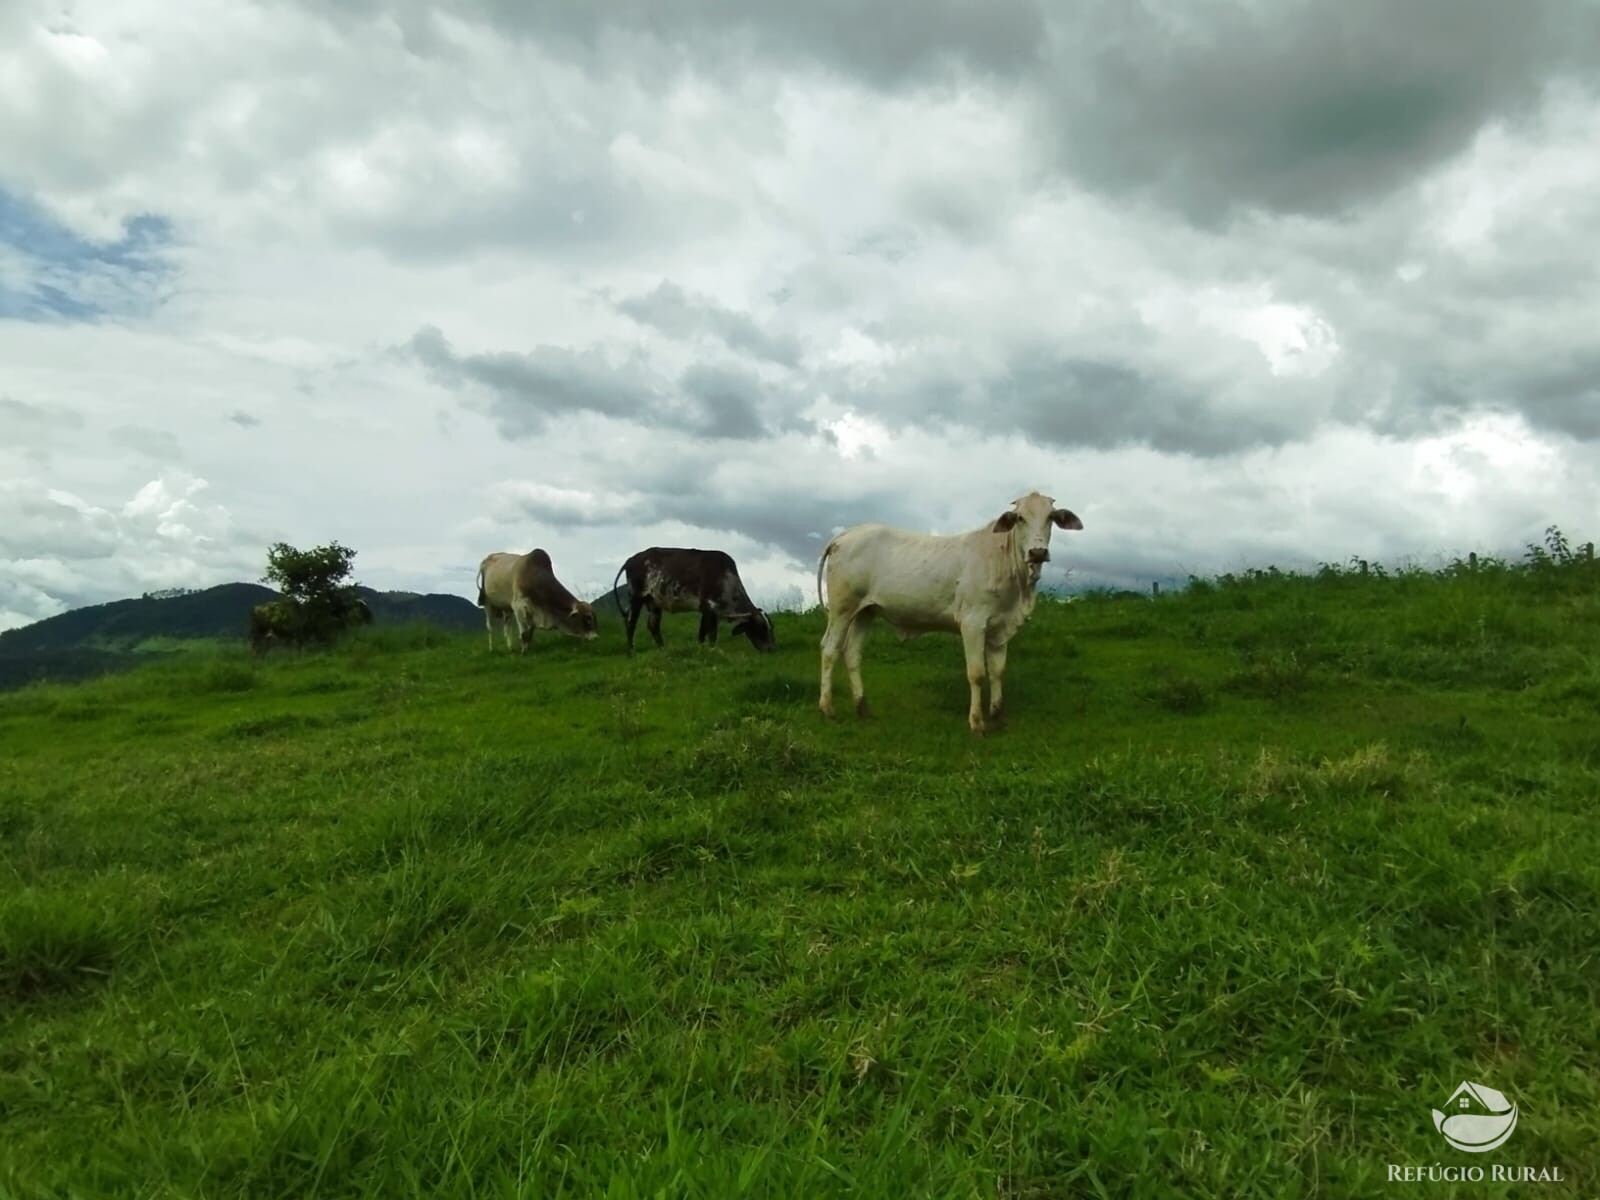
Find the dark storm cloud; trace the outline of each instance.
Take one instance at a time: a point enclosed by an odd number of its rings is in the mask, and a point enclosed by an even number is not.
[[[735,352],[788,367],[798,366],[802,349],[795,337],[767,332],[749,315],[725,308],[706,298],[691,296],[671,281],[664,281],[650,292],[618,302],[615,307],[622,314],[675,338],[686,339],[701,335],[713,337]]]
[[[1528,221],[1515,231],[1516,242],[1505,241],[1460,256],[1434,255],[1426,275],[1411,284],[1397,280],[1393,269],[1403,252],[1369,268],[1359,252],[1381,237],[1351,238],[1351,269],[1303,276],[1296,283],[1338,332],[1345,368],[1329,381],[1333,417],[1402,438],[1440,433],[1474,411],[1518,412],[1534,429],[1590,441],[1600,438],[1600,359],[1590,327],[1600,296],[1600,270],[1589,256],[1573,254],[1570,247],[1600,231],[1600,204],[1590,200],[1585,211],[1570,211],[1560,225],[1548,220]],[[1293,258],[1282,277],[1295,278]]]
[[[1521,376],[1517,381],[1513,406],[1535,425],[1554,429],[1585,441],[1600,441],[1600,351],[1592,348],[1571,349]]]
[[[1015,355],[1004,374],[982,385],[990,412],[1017,432],[1046,444],[1105,448],[1144,443],[1158,450],[1211,456],[1225,454],[1250,445],[1283,441],[1289,433],[1276,422],[1214,412],[1205,396],[1176,381],[1121,363],[1066,357],[1032,347]]]
[[[597,526],[678,522],[712,534],[738,534],[758,543],[781,550],[801,563],[814,563],[822,548],[840,526],[870,519],[917,529],[927,523],[915,509],[912,497],[886,490],[857,492],[845,497],[825,494],[803,481],[776,480],[766,486],[744,488],[695,463],[688,467],[659,471],[644,485],[597,505],[577,504],[559,493],[520,495],[510,501],[532,520],[548,524]]]
[[[506,437],[522,437],[542,430],[550,418],[572,413],[590,412],[612,417],[647,420],[659,396],[655,383],[637,363],[616,363],[599,351],[575,352],[559,347],[541,346],[528,353],[496,352],[458,355],[439,329],[429,326],[419,330],[409,342],[409,350],[436,382],[455,389],[470,382],[484,387],[493,397],[493,415]]]
[[[1103,0],[1083,7],[1053,32],[1052,69],[1041,77],[1043,131],[1055,137],[1062,167],[1075,179],[1114,192],[1135,192],[1206,223],[1251,206],[1291,213],[1330,214],[1384,195],[1461,150],[1489,119],[1526,112],[1554,78],[1590,76],[1600,64],[1600,6],[1573,0],[1444,0],[1248,3],[1224,0],[1180,6]]]
[[[543,430],[551,419],[564,414],[589,413],[720,440],[758,440],[784,428],[810,428],[793,414],[793,399],[743,369],[705,364],[690,366],[674,388],[638,355],[619,361],[597,350],[576,351],[543,345],[527,353],[499,352],[459,355],[436,327],[419,329],[406,348],[436,382],[455,390],[472,383],[490,392],[491,412],[502,434],[509,438],[525,437]]]
[[[1161,451],[1209,457],[1223,456],[1258,445],[1275,445],[1309,434],[1317,419],[1298,405],[1223,403],[1230,395],[1205,389],[1154,367],[1076,356],[1033,344],[1011,349],[994,368],[984,371],[931,356],[923,361],[909,353],[879,382],[867,386],[832,376],[827,385],[832,396],[897,428],[942,428],[954,434],[1019,435],[1037,444],[1106,449],[1143,444]],[[1292,396],[1295,384],[1276,384],[1283,394]]]
[[[762,437],[766,430],[759,411],[759,379],[739,371],[696,364],[685,372],[681,381],[685,393],[698,400],[706,419],[702,430],[706,435],[735,439],[752,439]]]
[[[755,374],[740,367],[714,364],[695,364],[685,371],[680,381],[683,392],[695,402],[701,417],[699,432],[714,438],[754,440],[787,431],[816,432],[816,425],[799,414],[805,403],[805,393],[784,385],[768,383]]]
[[[1007,79],[1036,65],[1046,32],[1040,5],[1032,0],[885,0],[867,7],[848,0],[825,0],[799,5],[776,0],[695,0],[673,5],[637,0],[598,5],[584,3],[528,4],[513,0],[452,0],[427,6],[418,0],[338,0],[316,4],[313,10],[332,19],[389,20],[396,22],[414,53],[431,53],[444,45],[430,13],[444,13],[469,24],[487,25],[502,33],[534,39],[565,54],[602,59],[643,39],[727,71],[753,70],[752,62],[804,65],[849,76],[874,87],[887,88],[947,77],[955,67]]]
[[[1527,355],[1508,354],[1506,360],[1462,365],[1421,361],[1404,375],[1398,398],[1377,419],[1367,422],[1381,431],[1405,437],[1441,432],[1453,426],[1463,415],[1485,411],[1517,413],[1533,428],[1587,442],[1600,441],[1600,351],[1570,347],[1553,348],[1548,360],[1530,360]]]
[[[2,488],[0,492],[0,559],[101,559],[111,556],[118,547],[116,522],[110,514],[99,512],[86,513],[29,488]]]
[[[917,88],[970,76],[988,79],[1029,100],[1064,175],[1113,193],[1133,193],[1206,224],[1247,209],[1329,215],[1386,194],[1462,149],[1487,121],[1531,109],[1547,84],[1558,78],[1592,79],[1600,66],[1600,6],[1581,0],[1415,0],[1399,5],[1385,0],[1204,0],[1132,3],[1102,0],[1060,9],[1027,1],[896,0],[863,8],[846,0],[807,5],[719,0],[664,6],[641,0],[609,5],[526,5],[510,0],[457,0],[442,10],[463,21],[529,40],[599,71],[674,70],[686,62],[710,77],[763,76],[772,66],[827,71],[880,91]],[[345,0],[331,7],[336,19],[392,19],[419,41],[431,22],[424,6]],[[930,199],[935,217],[959,230],[982,218],[982,207],[944,197]]]

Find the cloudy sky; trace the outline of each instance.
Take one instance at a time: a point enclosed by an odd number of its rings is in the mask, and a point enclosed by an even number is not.
[[[350,544],[363,583],[468,595],[482,554],[544,546],[573,590],[599,591],[629,552],[653,544],[720,546],[733,552],[759,601],[798,598],[831,531],[864,519],[948,532],[976,526],[1036,487],[1084,518],[1049,569],[1057,581],[1123,583],[1262,565],[1517,550],[1553,522],[1585,541],[1600,520],[1600,8],[1586,0],[1142,0],[1049,4],[1012,0],[682,0],[432,0],[3,0],[0,30],[0,628],[151,588],[257,577],[269,542]]]

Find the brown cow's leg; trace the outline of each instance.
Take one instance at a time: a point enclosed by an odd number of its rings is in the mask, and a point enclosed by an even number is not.
[[[536,616],[531,604],[524,598],[513,599],[513,605],[507,616],[508,647],[510,640],[510,620],[515,621],[521,645],[521,652],[524,656],[528,652],[535,626]]]

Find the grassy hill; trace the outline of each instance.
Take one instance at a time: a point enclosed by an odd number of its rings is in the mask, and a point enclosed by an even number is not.
[[[170,654],[202,648],[204,644],[242,642],[251,608],[278,596],[274,590],[254,583],[232,583],[190,592],[144,596],[75,609],[17,629],[0,632],[0,691],[40,680],[60,682],[82,679],[139,665],[145,656]],[[371,608],[376,622],[388,625],[422,622],[457,631],[482,628],[482,611],[461,596],[377,591],[365,587],[358,589]]]
[[[251,661],[236,649],[174,659],[76,687],[32,687],[0,697],[0,733],[10,776],[0,826],[0,1194],[238,1196],[1369,1196],[1387,1193],[1388,1164],[1558,1167],[1567,1181],[1537,1195],[1596,1195],[1600,1121],[1600,594],[1592,566],[1227,579],[1157,601],[1045,603],[1011,646],[1006,731],[973,739],[957,639],[874,637],[864,667],[877,719],[824,724],[814,709],[819,615],[778,616],[779,653],[759,657],[741,640],[697,648],[692,618],[667,618],[668,647],[625,656],[614,614],[593,644],[538,635],[528,658],[489,653],[480,636],[371,628],[333,652]],[[1503,1091],[1521,1106],[1515,1137],[1491,1155],[1451,1151],[1429,1117],[1465,1079]]]

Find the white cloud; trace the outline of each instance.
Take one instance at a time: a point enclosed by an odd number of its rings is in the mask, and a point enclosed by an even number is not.
[[[198,587],[258,575],[261,555],[239,531],[227,509],[206,500],[207,480],[170,471],[147,482],[121,503],[37,483],[15,481],[0,486],[0,604],[6,628],[50,616],[69,605],[97,602],[161,587],[182,586]]]
[[[1600,266],[1573,250],[1600,235],[1600,103],[1542,41],[1508,44],[1510,84],[1443,69],[1419,47],[1380,46],[1369,67],[1433,80],[1447,115],[1393,113],[1392,137],[1327,146],[1288,66],[1232,60],[1215,11],[1186,10],[1191,35],[1117,19],[1156,46],[1129,78],[1125,113],[1077,96],[1100,69],[1077,56],[1092,44],[1026,3],[900,7],[839,28],[770,4],[672,26],[626,11],[397,4],[382,7],[88,0],[71,8],[31,0],[0,8],[0,358],[0,621],[169,584],[256,577],[271,540],[354,545],[364,583],[466,594],[484,552],[545,545],[568,584],[606,587],[623,557],[649,543],[727,545],[759,599],[809,592],[814,550],[836,526],[874,518],[945,530],[973,527],[1031,486],[1047,489],[1086,519],[1058,558],[1083,578],[1118,580],[1287,560],[1517,547],[1552,521],[1586,536],[1600,515],[1586,463],[1600,434],[1600,361],[1589,326],[1600,299]],[[1373,80],[1340,64],[1304,63],[1334,111]],[[415,339],[433,328],[456,371],[425,371]],[[1494,23],[1462,40],[1462,67],[1500,36]],[[1228,124],[1237,75],[1262,93]],[[1349,33],[1364,46],[1378,12],[1357,6]],[[1149,144],[1112,144],[1127,120],[1144,121]]]

